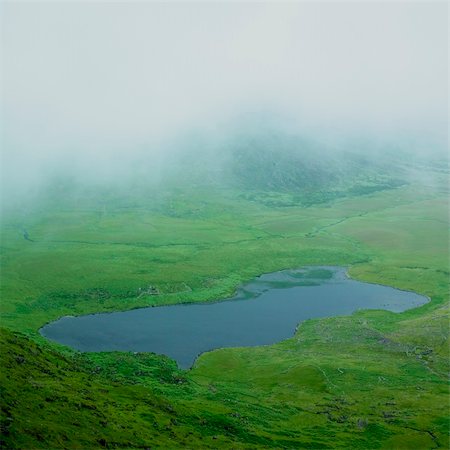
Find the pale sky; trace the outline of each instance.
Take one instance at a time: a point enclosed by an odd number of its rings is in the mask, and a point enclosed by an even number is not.
[[[364,2],[238,3],[73,2],[5,2],[1,9],[3,171],[5,177],[17,178],[17,171],[30,175],[49,165],[114,155],[131,155],[136,147],[157,153],[161,141],[193,128],[213,130],[243,114],[266,112],[277,114],[304,129],[375,135],[412,134],[441,143],[446,142],[448,90],[447,80],[448,44],[448,7],[446,3]]]

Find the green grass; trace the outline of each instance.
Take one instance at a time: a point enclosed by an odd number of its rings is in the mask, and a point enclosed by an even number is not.
[[[232,190],[192,189],[188,192],[173,192],[160,200],[137,199],[131,206],[124,200],[54,203],[28,214],[11,213],[2,225],[1,325],[5,328],[2,334],[2,440],[7,448],[296,448],[448,448],[448,383],[449,358],[448,205],[445,187],[408,185],[306,206],[275,206]],[[272,346],[217,350],[200,356],[191,372],[180,371],[170,359],[150,354],[115,353],[80,354],[45,341],[37,332],[42,325],[64,315],[120,310],[150,305],[213,300],[229,296],[240,284],[261,274],[288,268],[322,264],[350,266],[350,274],[357,279],[389,285],[430,296],[430,304],[399,314],[382,311],[362,311],[349,316],[303,322],[292,338]],[[26,229],[32,242],[24,239],[22,229]]]

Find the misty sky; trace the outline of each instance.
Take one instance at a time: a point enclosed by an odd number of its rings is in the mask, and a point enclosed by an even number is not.
[[[367,133],[371,135],[412,135],[443,144],[447,138],[447,37],[448,19],[446,3],[338,3],[169,3],[4,2],[0,12],[2,28],[2,128],[3,178],[18,183],[55,164],[73,165],[104,159],[123,158],[138,149],[158,153],[164,139],[192,129],[214,131],[244,115],[267,113],[284,118],[293,126],[322,133]]]

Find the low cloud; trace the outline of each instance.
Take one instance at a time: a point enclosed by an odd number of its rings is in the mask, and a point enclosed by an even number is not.
[[[228,3],[103,3],[9,2],[2,5],[2,174],[4,191],[31,188],[54,173],[63,171],[96,172],[107,176],[145,157],[157,163],[168,149],[167,142],[192,132],[220,138],[244,118],[270,117],[287,128],[328,141],[344,142],[350,136],[405,142],[417,151],[428,152],[446,147],[447,140],[447,5],[443,3]]]

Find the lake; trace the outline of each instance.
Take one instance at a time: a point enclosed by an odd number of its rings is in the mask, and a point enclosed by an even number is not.
[[[122,312],[94,314],[77,317],[64,317],[41,328],[40,333],[48,339],[84,352],[117,351],[150,352],[166,355],[174,359],[181,368],[190,368],[199,354],[218,348],[252,346],[272,344],[293,336],[297,325],[307,319],[350,314],[359,309],[382,309],[399,312],[428,303],[428,298],[412,292],[404,291],[385,286],[356,281],[347,277],[345,267],[319,267],[308,267],[265,274],[240,287],[234,297],[222,301],[206,303],[195,303],[143,308]]]

